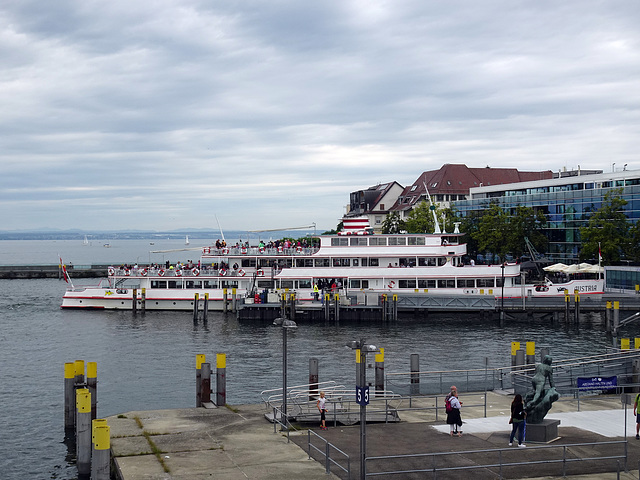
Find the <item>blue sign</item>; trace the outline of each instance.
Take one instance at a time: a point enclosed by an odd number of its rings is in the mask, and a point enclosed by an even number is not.
[[[367,386],[364,387],[356,386],[356,401],[359,405],[364,406],[368,405],[369,403],[369,387]]]
[[[617,376],[610,377],[577,377],[577,385],[580,390],[607,390],[612,389],[617,387]]]

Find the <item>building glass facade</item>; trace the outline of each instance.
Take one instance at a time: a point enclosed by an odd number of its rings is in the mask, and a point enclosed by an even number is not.
[[[451,203],[462,217],[468,216],[470,212],[483,210],[495,202],[507,212],[514,211],[517,206],[529,207],[543,212],[547,220],[547,226],[544,232],[549,241],[547,256],[556,262],[575,263],[579,260],[580,246],[580,228],[587,226],[590,215],[601,207],[605,194],[613,189],[622,189],[620,197],[627,201],[625,212],[630,221],[635,222],[640,218],[640,171],[624,171],[618,172],[568,176],[549,180],[475,188],[470,191],[471,199]]]

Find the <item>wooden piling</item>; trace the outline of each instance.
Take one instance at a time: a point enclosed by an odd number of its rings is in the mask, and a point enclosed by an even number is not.
[[[73,430],[75,427],[75,391],[74,387],[75,383],[75,362],[68,362],[64,364],[64,422],[65,430]]]
[[[110,462],[111,458],[110,451],[110,429],[105,419],[95,419],[92,423],[92,447],[91,470],[91,480],[109,480],[110,476]]]
[[[97,362],[87,362],[87,387],[91,395],[91,418],[93,422],[97,417]]]
[[[217,393],[216,398],[216,405],[221,406],[226,405],[226,354],[222,353],[218,353],[216,356],[217,362],[216,389]]]
[[[375,354],[375,389],[376,393],[380,393],[384,392],[385,388],[384,383],[384,348],[381,347],[378,353]]]
[[[319,378],[318,371],[318,358],[309,358],[309,401],[314,401],[318,394],[318,382]]]
[[[419,371],[420,373],[419,360],[419,354],[410,354],[410,372],[411,370],[410,379],[410,392],[412,395],[416,395],[420,393],[420,378]]]
[[[206,362],[206,355],[202,354],[197,354],[196,357],[196,407],[201,407],[202,405],[201,399],[202,383],[202,364]]]
[[[227,288],[224,288],[223,291],[223,312],[226,314],[228,311],[228,295]]]
[[[198,319],[199,301],[199,293],[195,293],[194,295],[193,310],[193,320],[194,324],[197,323]]]
[[[86,475],[90,475],[91,471],[91,450],[92,446],[91,439],[91,394],[87,388],[76,389],[76,447],[77,467],[79,476]]]

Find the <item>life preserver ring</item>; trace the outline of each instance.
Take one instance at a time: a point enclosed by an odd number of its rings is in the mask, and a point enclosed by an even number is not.
[[[390,281],[388,285],[388,286],[390,289],[395,287],[396,283],[395,281]]]
[[[222,276],[226,276],[227,274],[227,270],[225,269],[221,269],[219,273],[221,277]]]
[[[109,276],[113,276],[115,273],[115,269],[113,267],[109,267],[108,270],[108,274]]]
[[[246,247],[242,247],[241,249],[241,253],[243,254],[247,254],[247,249]]]
[[[258,269],[256,273],[256,275],[261,277],[264,276],[264,270],[262,269]]]
[[[296,248],[296,252],[298,253],[302,252],[302,248],[303,247],[299,246]]]
[[[125,276],[129,276],[130,274],[130,270],[126,268],[124,270],[124,274]]]
[[[182,270],[180,269],[176,269],[175,272],[175,276],[179,277],[182,276]]]
[[[198,276],[200,272],[198,268],[193,268],[192,271],[191,270],[193,276]]]
[[[238,276],[245,276],[246,273],[244,269],[239,269],[237,273]]]
[[[264,253],[265,249],[264,247],[260,247],[259,250],[260,253]]]
[[[283,251],[283,247],[281,246],[279,246],[277,250],[278,250],[278,253],[282,253]]]
[[[147,276],[148,271],[146,270],[148,269],[141,269],[140,271],[140,275],[143,276]]]
[[[164,269],[160,269],[158,272],[158,275],[161,277],[165,276],[165,271]]]
[[[203,250],[203,254],[210,254],[211,252],[211,251],[210,247],[204,247]]]
[[[229,253],[229,249],[225,247],[225,248],[222,249],[222,253],[223,255],[227,255]]]

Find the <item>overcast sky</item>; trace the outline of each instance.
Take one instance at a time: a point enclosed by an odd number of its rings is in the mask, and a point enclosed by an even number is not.
[[[41,228],[128,229],[218,228],[244,230],[301,226],[315,222],[320,230],[336,227],[352,191],[395,180],[406,187],[423,172],[451,163],[532,170],[569,168],[596,169],[640,169],[640,6],[634,1],[478,1],[274,0],[268,1],[110,0],[56,1],[4,0],[0,7],[0,230]]]

